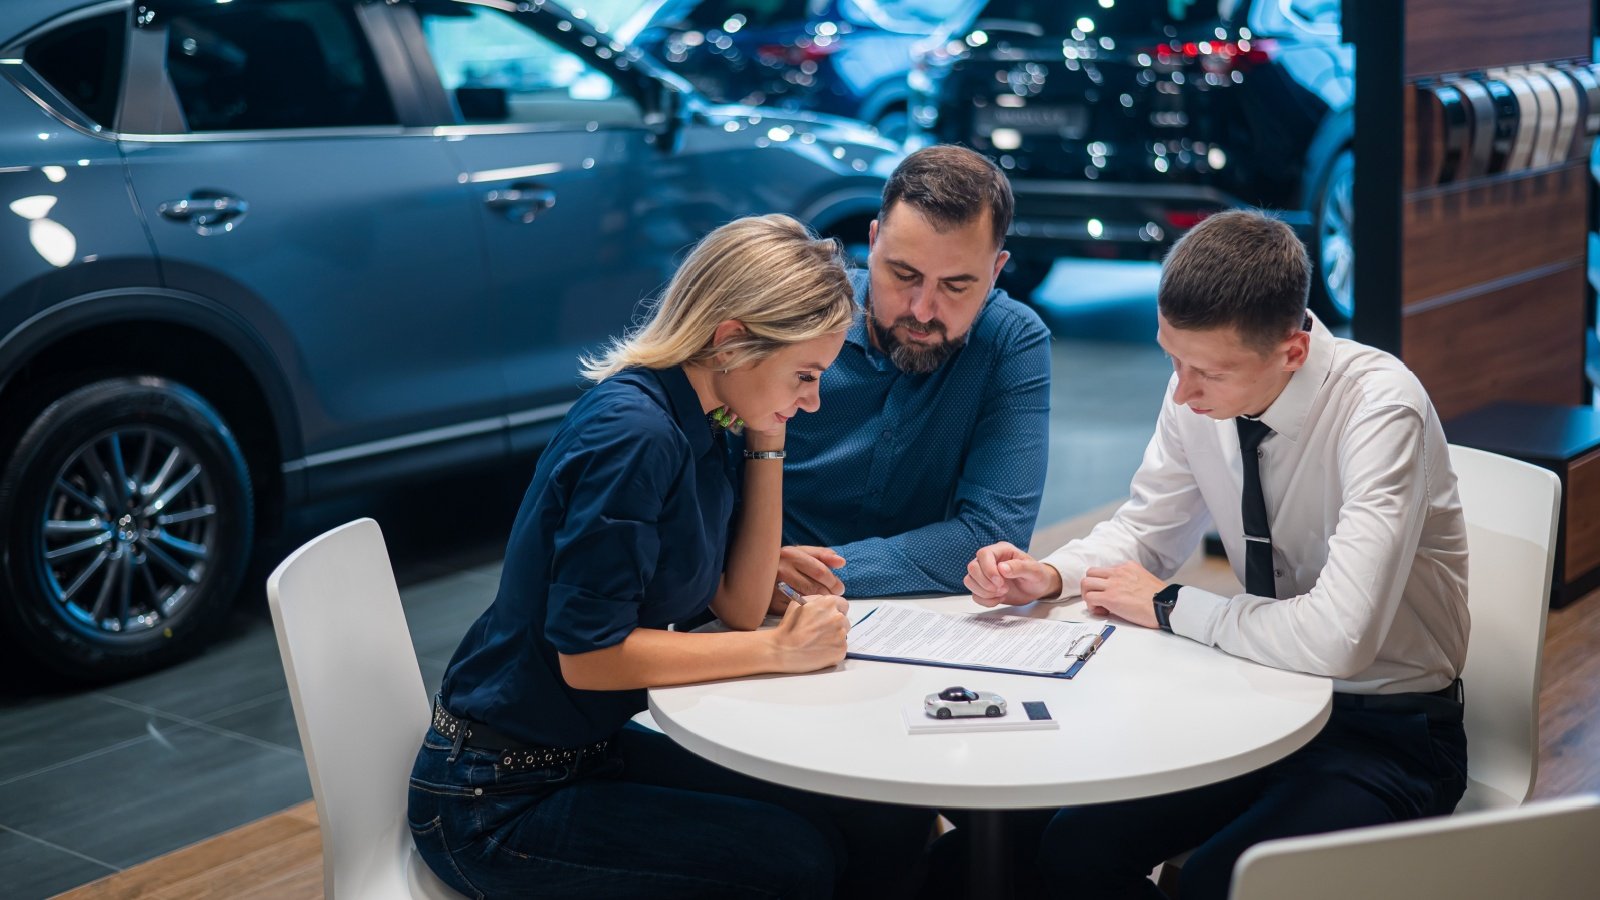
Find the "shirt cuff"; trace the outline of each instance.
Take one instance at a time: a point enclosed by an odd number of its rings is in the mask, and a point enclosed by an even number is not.
[[[1036,602],[1051,603],[1062,603],[1077,599],[1077,590],[1067,590],[1067,583],[1066,576],[1059,564],[1043,561],[1045,565],[1056,571],[1060,577],[1063,585],[1063,589],[1060,595],[1052,597],[1043,597],[1037,598]]]
[[[1179,591],[1178,600],[1168,617],[1168,621],[1174,633],[1210,646],[1215,644],[1213,637],[1217,621],[1231,599],[1193,586],[1184,585]]]

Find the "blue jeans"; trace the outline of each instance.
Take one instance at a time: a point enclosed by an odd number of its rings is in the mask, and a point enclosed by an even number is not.
[[[410,783],[408,819],[418,851],[438,877],[471,898],[540,897],[828,898],[834,893],[885,897],[910,892],[933,812],[830,798],[749,779],[696,757],[661,734],[631,724],[618,733],[606,755],[555,768],[513,771],[499,765],[494,753],[463,747],[453,761],[451,742],[430,729],[417,757]]]

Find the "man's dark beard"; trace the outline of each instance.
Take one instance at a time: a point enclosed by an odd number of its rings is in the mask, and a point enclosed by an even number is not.
[[[902,316],[889,327],[885,328],[877,318],[871,318],[871,325],[875,332],[880,346],[898,369],[908,374],[919,375],[927,374],[936,370],[964,345],[965,337],[953,341],[946,338],[937,343],[926,344],[898,341],[892,330],[897,327],[904,327],[912,331],[935,332],[942,336],[947,334],[944,324],[935,319],[923,324],[911,316]]]

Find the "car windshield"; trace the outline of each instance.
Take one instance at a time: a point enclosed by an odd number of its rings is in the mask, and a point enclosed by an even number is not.
[[[639,0],[564,0],[562,5],[566,6],[574,17],[584,19],[601,31],[615,32],[640,6]]]
[[[1077,27],[1087,32],[1135,32],[1177,23],[1215,18],[1218,14],[1218,0],[990,0],[978,17],[980,25],[985,20],[1001,20],[1034,23],[1046,34],[1064,34]],[[1090,27],[1082,26],[1086,19]]]

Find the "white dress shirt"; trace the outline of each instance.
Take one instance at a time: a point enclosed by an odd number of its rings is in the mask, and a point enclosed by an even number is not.
[[[1269,666],[1333,677],[1336,691],[1383,693],[1438,690],[1460,675],[1468,640],[1466,528],[1442,428],[1426,392],[1412,373],[1388,353],[1332,336],[1320,322],[1313,322],[1308,359],[1261,418],[1275,432],[1260,445],[1262,475],[1279,599],[1242,594],[1230,598],[1185,585],[1169,619],[1173,632]],[[1085,568],[1135,560],[1163,580],[1172,577],[1214,520],[1236,575],[1243,584],[1245,552],[1241,517],[1242,469],[1236,423],[1193,413],[1172,401],[1174,377],[1127,502],[1108,520],[1043,560],[1061,572],[1064,598],[1078,597]]]

